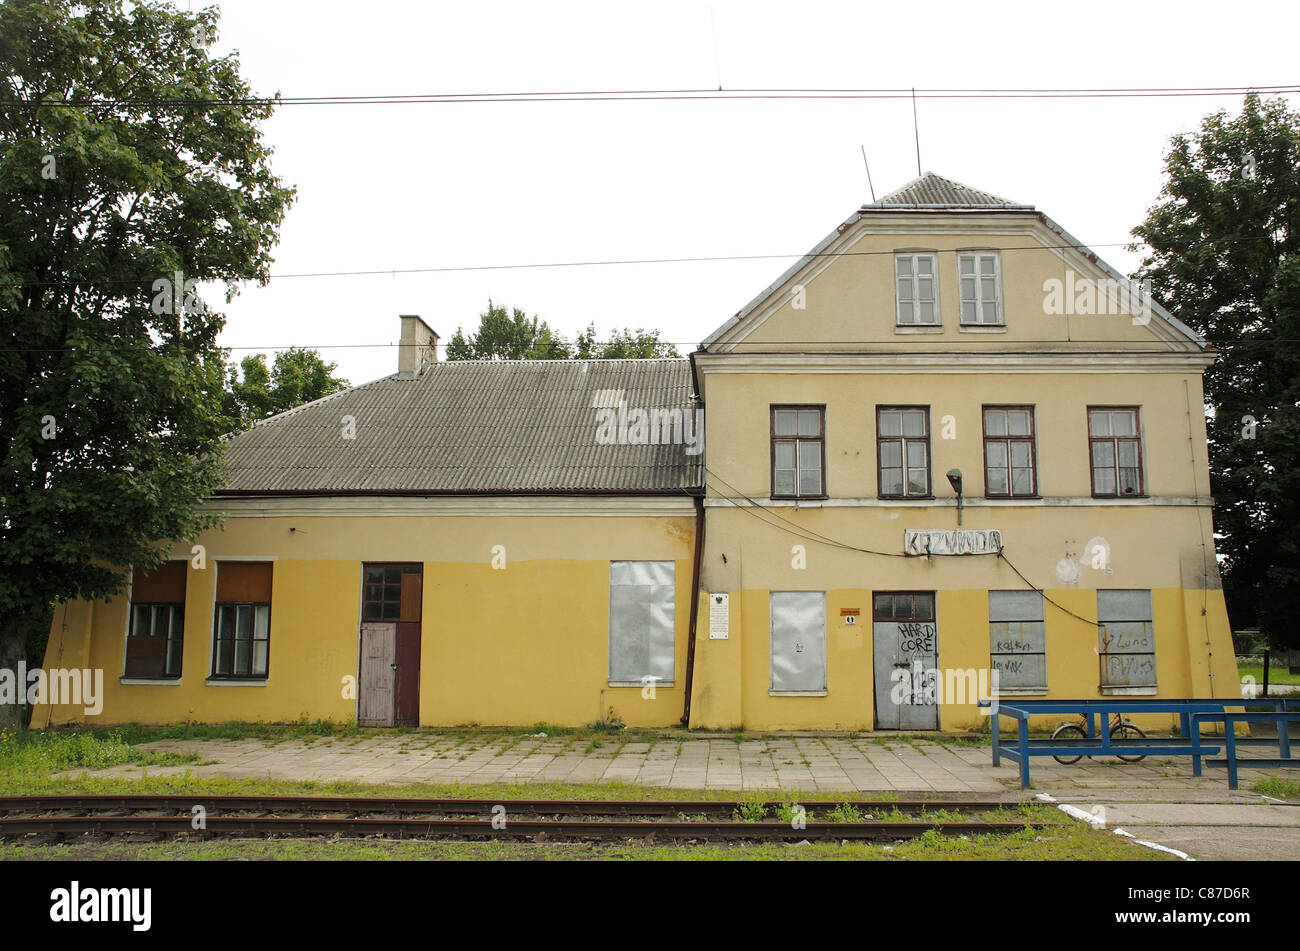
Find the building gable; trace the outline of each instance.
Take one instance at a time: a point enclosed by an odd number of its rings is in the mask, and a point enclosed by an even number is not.
[[[930,174],[860,209],[701,345],[712,353],[787,352],[791,350],[882,351],[1036,349],[1125,349],[1162,352],[1202,352],[1205,342],[1040,211]],[[900,311],[900,286],[912,268],[932,268],[933,323]],[[993,271],[995,320],[982,320],[979,294],[969,300],[970,281],[962,282],[971,266]],[[917,284],[907,293],[926,293]]]

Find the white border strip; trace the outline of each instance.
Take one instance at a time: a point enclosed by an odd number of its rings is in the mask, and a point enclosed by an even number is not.
[[[1034,797],[1039,801],[1050,804],[1055,804],[1057,808],[1074,818],[1085,822],[1095,829],[1106,829],[1106,823],[1102,818],[1066,803],[1062,803],[1047,793],[1039,793]],[[1138,844],[1159,851],[1171,854],[1186,861],[1197,861],[1186,853],[1151,841],[1139,839],[1132,834],[1120,828],[1111,830],[1114,834],[1131,839]]]

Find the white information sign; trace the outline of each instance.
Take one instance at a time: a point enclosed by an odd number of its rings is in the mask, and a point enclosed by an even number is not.
[[[711,593],[709,597],[709,639],[729,639],[729,593]]]

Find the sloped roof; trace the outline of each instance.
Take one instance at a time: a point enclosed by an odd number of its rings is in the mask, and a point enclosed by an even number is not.
[[[596,443],[597,408],[625,400],[628,408],[692,410],[689,361],[682,359],[531,361],[457,361],[432,364],[412,379],[396,375],[358,386],[260,422],[253,429],[231,436],[225,455],[227,482],[217,495],[302,494],[671,494],[696,491],[702,486],[703,454],[688,455],[683,445],[603,445]],[[344,416],[355,418],[355,439],[343,439]]]
[[[863,211],[876,209],[923,208],[998,210],[1032,210],[1033,206],[1018,203],[928,172],[878,200],[861,206]]]

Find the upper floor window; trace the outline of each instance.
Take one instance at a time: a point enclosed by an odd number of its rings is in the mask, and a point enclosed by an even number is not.
[[[264,679],[268,673],[269,649],[269,622],[272,582],[272,562],[219,562],[217,568],[213,663],[212,676],[220,678],[243,678]]]
[[[771,408],[772,478],[772,498],[822,497],[826,495],[824,473],[824,406],[775,406]]]
[[[895,254],[897,301],[897,325],[902,326],[938,326],[940,322],[937,300],[936,255],[932,253]]]
[[[1001,297],[999,256],[994,252],[969,252],[958,254],[960,321],[962,325],[999,325],[1003,323]]]
[[[1032,497],[1037,495],[1034,420],[1033,407],[985,406],[983,412],[985,471],[985,493],[987,497]]]
[[[1088,407],[1092,493],[1094,497],[1144,496],[1142,469],[1142,452],[1138,409],[1134,407]]]
[[[187,562],[171,561],[148,573],[133,571],[129,622],[124,673],[126,678],[159,679],[173,679],[181,676]]]
[[[927,497],[931,495],[928,407],[877,407],[878,468],[879,472],[878,491],[881,497]]]

